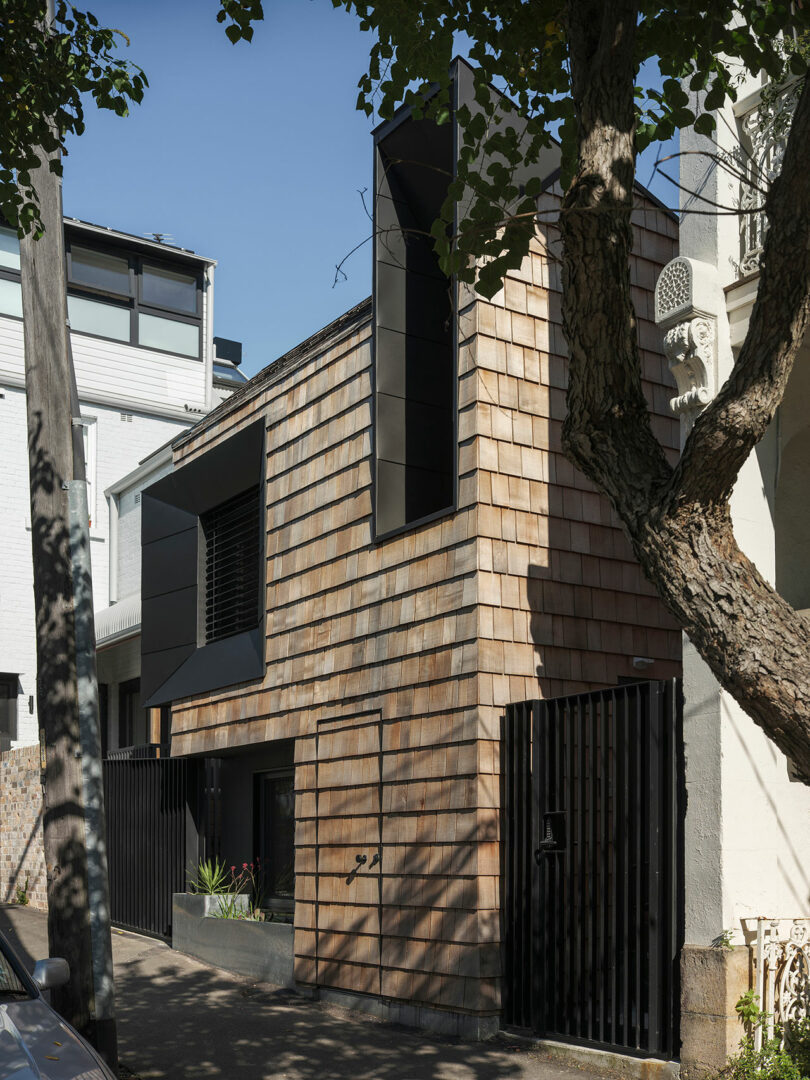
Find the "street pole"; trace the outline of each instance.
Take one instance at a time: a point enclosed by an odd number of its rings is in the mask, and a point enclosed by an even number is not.
[[[44,843],[47,880],[49,951],[68,960],[71,973],[68,985],[52,991],[52,1005],[96,1047],[113,1069],[117,1071],[117,1055],[95,653],[88,508],[82,432],[68,327],[61,180],[49,167],[58,156],[38,150],[42,166],[33,174],[45,233],[38,241],[30,234],[21,240],[21,265],[37,657],[37,699],[43,769]],[[48,0],[48,19],[53,19],[52,0]]]

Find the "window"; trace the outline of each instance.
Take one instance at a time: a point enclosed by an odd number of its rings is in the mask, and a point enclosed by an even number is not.
[[[0,227],[0,266],[13,270],[20,271],[20,255],[19,240],[17,236],[16,230],[6,227]]]
[[[196,314],[198,306],[198,287],[196,277],[153,265],[143,264],[140,278],[141,286],[141,300],[143,304],[173,309],[190,314]]]
[[[119,748],[144,745],[150,742],[147,710],[141,707],[140,698],[140,679],[133,679],[120,684],[118,699],[118,744]]]
[[[442,206],[453,171],[453,127],[406,116],[378,130],[375,142],[375,391],[374,414],[375,476],[375,535],[385,535],[453,509],[455,501],[455,338],[451,280],[441,272],[428,232]]]
[[[20,256],[19,241],[15,230],[0,225],[0,314],[19,318],[23,318],[20,280]]]
[[[205,616],[204,639],[208,643],[254,628],[259,621],[260,529],[260,488],[256,486],[217,506],[200,517],[205,553]]]
[[[23,315],[21,286],[19,281],[13,281],[0,276],[0,314],[9,315],[13,317],[22,319]]]
[[[126,257],[113,255],[72,244],[71,249],[70,267],[71,271],[71,280],[77,284],[122,295],[129,295],[131,291],[129,262]]]
[[[198,359],[201,355],[201,278],[198,272],[190,272],[157,263],[132,251],[91,248],[71,239],[68,243],[67,256],[69,318],[73,331]]]
[[[259,858],[259,880],[263,906],[279,909],[291,908],[294,895],[294,773],[290,770],[255,774],[256,852]]]
[[[17,704],[19,680],[17,674],[0,674],[0,751],[10,749],[12,740],[17,740]]]
[[[84,457],[85,476],[87,483],[87,496],[89,519],[89,525],[92,531],[97,528],[96,483],[97,440],[97,425],[96,418],[81,417],[80,422],[82,429]]]
[[[67,301],[69,318],[71,330],[125,342],[130,341],[130,312],[127,308],[69,294]]]
[[[192,357],[198,357],[200,353],[200,327],[195,324],[180,322],[161,317],[151,315],[140,312],[138,318],[138,340],[140,345],[159,349]]]
[[[202,326],[201,311],[202,278],[200,274],[161,264],[124,249],[94,248],[72,239],[69,227],[66,248],[68,289],[68,314],[71,331],[197,359],[201,357]],[[23,319],[19,243],[15,230],[0,225],[0,315]]]

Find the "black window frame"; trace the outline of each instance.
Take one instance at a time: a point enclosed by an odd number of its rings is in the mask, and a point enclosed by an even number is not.
[[[203,273],[200,269],[181,263],[128,249],[122,245],[88,243],[85,237],[65,235],[67,295],[98,301],[130,312],[129,340],[125,341],[82,330],[71,331],[91,339],[112,341],[164,355],[178,356],[196,362],[203,362]],[[143,302],[141,279],[144,265],[160,268],[192,278],[196,284],[195,295],[196,311],[189,313],[169,306]],[[127,292],[119,292],[75,281],[73,274],[73,246],[126,260],[129,268],[129,288]],[[139,339],[139,314],[148,315],[197,327],[197,355],[192,355],[141,343]]]
[[[19,718],[18,701],[20,692],[19,673],[0,673],[0,690],[8,690],[8,696],[0,699],[11,702],[10,711],[14,731],[5,732],[0,729],[0,751],[10,749],[11,742],[16,741],[19,736]]]
[[[135,746],[149,745],[151,741],[150,734],[150,717],[147,709],[143,707],[141,700],[140,678],[134,678],[118,683],[118,718],[117,722],[118,744],[119,749],[129,748]],[[144,713],[143,718],[145,722],[145,740],[141,742],[134,742],[137,713]],[[131,705],[132,714],[123,715],[125,703]],[[126,740],[122,740],[122,734],[125,730]]]
[[[452,295],[451,311],[452,327],[449,342],[444,345],[431,341],[427,343],[430,348],[447,348],[452,382],[450,409],[452,413],[450,437],[453,443],[449,461],[451,486],[450,499],[446,505],[385,530],[378,530],[379,513],[378,498],[383,487],[378,477],[380,462],[379,408],[382,395],[378,389],[380,366],[380,335],[391,331],[381,321],[378,277],[380,264],[390,264],[391,259],[385,256],[388,239],[378,227],[378,200],[386,167],[383,144],[389,135],[413,120],[410,106],[402,106],[391,119],[380,125],[374,132],[374,231],[375,239],[373,291],[372,402],[372,538],[374,543],[381,543],[457,513],[459,480],[458,455],[458,356],[459,348],[458,325],[458,285],[456,277],[443,279]],[[454,75],[452,87],[452,121],[447,125],[453,163],[457,160],[457,136],[455,116],[459,103],[458,78]],[[412,336],[409,328],[402,336],[407,339]]]

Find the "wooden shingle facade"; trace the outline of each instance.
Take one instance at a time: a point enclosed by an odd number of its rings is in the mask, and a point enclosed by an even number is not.
[[[299,985],[386,1001],[390,1017],[479,1035],[496,1027],[500,1003],[499,739],[504,706],[510,702],[575,693],[638,677],[633,657],[650,659],[647,677],[668,678],[680,671],[680,633],[644,580],[609,505],[563,456],[560,446],[566,378],[559,286],[549,231],[491,302],[457,291],[457,506],[445,515],[377,542],[374,530],[374,343],[372,303],[365,302],[257,376],[175,445],[175,477],[241,431],[260,423],[264,436],[261,500],[266,548],[262,610],[264,661],[262,676],[173,700],[171,754],[250,758],[283,743],[295,757],[295,976]],[[656,435],[676,455],[679,431],[667,404],[675,392],[653,320],[653,285],[660,268],[676,253],[676,222],[640,193],[633,267],[644,378]]]

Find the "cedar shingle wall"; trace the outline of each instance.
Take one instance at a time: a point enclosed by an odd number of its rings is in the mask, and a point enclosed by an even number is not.
[[[497,1012],[499,997],[498,734],[505,702],[599,687],[633,673],[633,655],[653,656],[655,678],[678,672],[680,635],[638,572],[609,506],[559,452],[566,372],[555,272],[540,243],[492,303],[467,299],[459,317],[459,508],[456,514],[375,546],[371,542],[371,361],[368,323],[303,361],[181,449],[181,461],[261,414],[267,420],[267,668],[265,680],[175,704],[173,715],[174,753],[205,752],[296,736],[296,972],[298,980],[481,1014]],[[660,413],[655,431],[669,449],[677,447],[677,425],[665,410],[674,391],[651,319],[653,275],[674,253],[675,225],[656,209],[637,231],[636,275],[646,392]],[[358,853],[367,859],[353,876]]]

